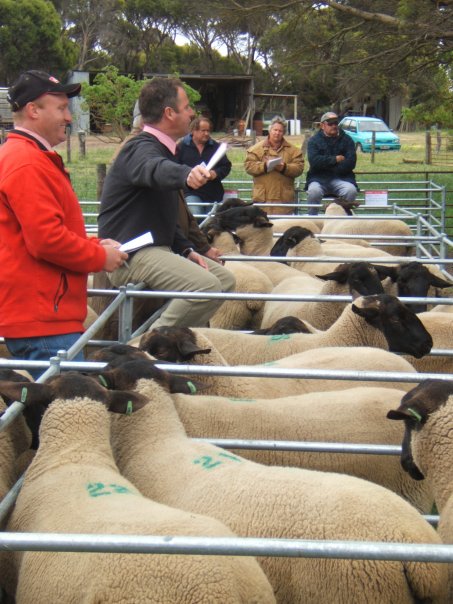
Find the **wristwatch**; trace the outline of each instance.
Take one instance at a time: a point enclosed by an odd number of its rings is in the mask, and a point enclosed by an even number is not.
[[[184,258],[187,258],[193,251],[194,253],[194,249],[190,247],[189,247],[185,249],[184,249],[181,254]]]

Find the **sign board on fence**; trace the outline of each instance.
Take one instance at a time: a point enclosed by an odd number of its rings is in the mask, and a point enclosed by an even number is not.
[[[227,200],[225,199],[233,198],[237,198],[239,193],[237,190],[225,190],[223,198],[222,202],[223,201]]]
[[[365,206],[378,207],[388,206],[388,191],[382,190],[377,191],[365,191],[364,195],[365,201]]]

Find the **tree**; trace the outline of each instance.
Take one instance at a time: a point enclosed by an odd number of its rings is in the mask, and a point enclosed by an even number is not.
[[[119,137],[121,141],[129,134],[131,128],[134,106],[139,96],[140,91],[144,84],[144,80],[136,80],[130,76],[120,75],[118,69],[113,66],[108,66],[103,72],[96,75],[93,85],[82,84],[82,95],[84,99],[83,109],[88,110],[98,129],[102,129],[106,124],[110,124],[113,134]],[[183,85],[192,106],[201,98],[199,92],[183,81]],[[179,77],[176,72],[173,77]]]
[[[426,128],[436,124],[440,127],[453,129],[453,92],[451,88],[451,84],[445,72],[438,71],[436,79],[437,81],[437,93],[435,96],[427,94],[427,89],[431,88],[424,85],[424,81],[419,82],[419,86],[413,90],[412,99],[412,103],[410,107],[403,109],[403,118],[409,122],[415,123]]]
[[[421,49],[442,61],[453,49],[453,0],[438,1],[434,0],[347,0],[340,1],[332,0],[325,0],[321,2],[314,2],[310,0],[290,0],[286,2],[253,0],[245,4],[239,0],[229,0],[229,5],[234,9],[247,13],[268,12],[276,9],[285,10],[300,9],[312,15],[326,9],[330,9],[347,18],[347,27],[353,30],[360,28],[367,24],[371,24],[381,32],[395,35],[394,49],[398,51],[399,45],[398,36],[407,36],[406,50],[410,45],[413,51]]]
[[[276,81],[283,92],[288,83],[317,114],[321,109],[333,106],[340,107],[341,102],[352,95],[370,93],[385,96],[416,90],[419,81],[423,80],[430,95],[437,94],[438,72],[445,72],[450,79],[453,50],[453,2],[435,2],[424,0],[353,0],[314,2],[310,0],[269,1],[253,0],[247,3],[237,0],[228,0],[227,5],[244,14],[278,14],[275,24],[267,30],[260,43],[268,47],[271,65],[280,78]]]
[[[211,0],[204,2],[202,6],[195,0],[187,0],[185,4],[185,10],[179,21],[179,27],[182,32],[186,36],[204,52],[208,65],[214,60],[213,49],[216,45],[222,45],[227,51],[228,57],[237,62],[243,74],[252,74],[256,63],[259,57],[266,63],[266,57],[261,56],[260,40],[268,28],[274,23],[275,11],[268,13],[230,10],[223,0]],[[248,2],[244,0],[241,4],[246,7]]]
[[[143,82],[134,80],[131,76],[120,75],[118,69],[113,66],[109,66],[103,72],[96,75],[93,85],[82,84],[82,95],[84,99],[84,109],[89,109],[91,117],[100,130],[106,123],[111,125],[113,134],[117,136],[122,140],[127,136],[131,128],[133,109]]]
[[[171,41],[176,32],[176,24],[181,10],[182,0],[119,0],[118,9],[109,29],[105,31],[101,39],[101,44],[109,54],[113,63],[117,65],[122,70],[138,74],[151,71],[151,65],[162,66],[161,59],[162,48],[165,43]]]
[[[65,34],[77,44],[78,54],[73,69],[84,70],[99,62],[102,55],[99,50],[100,40],[104,31],[108,31],[116,11],[119,7],[120,0],[52,0],[55,7],[61,17]]]
[[[40,68],[59,76],[73,65],[75,57],[75,46],[62,34],[61,22],[59,16],[51,2],[44,0],[0,0],[0,12],[2,16],[2,21],[0,29],[0,80],[7,85],[12,83],[19,73],[25,70]]]

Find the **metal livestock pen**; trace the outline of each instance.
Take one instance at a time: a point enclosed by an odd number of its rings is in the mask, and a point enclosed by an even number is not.
[[[226,555],[283,556],[296,557],[453,562],[453,546],[445,545],[410,544],[339,541],[311,541],[280,539],[180,537],[68,534],[18,533],[0,532],[0,550],[60,551]],[[449,259],[452,242],[446,235],[445,190],[430,181],[408,182],[386,182],[366,183],[387,192],[388,203],[384,206],[371,208],[364,205],[357,212],[357,216],[378,220],[392,218],[405,220],[411,227],[417,259],[427,264],[437,263],[447,276],[449,267],[453,260]],[[96,333],[119,310],[119,326],[117,342],[125,342],[146,330],[147,323],[132,331],[133,302],[138,298],[207,297],[220,297],[225,300],[244,299],[317,301],[321,299],[333,301],[350,301],[350,296],[317,296],[301,295],[288,297],[269,294],[202,294],[175,292],[146,292],[141,285],[130,285],[115,290],[89,290],[90,296],[104,296],[112,299],[107,308],[73,347],[46,362],[38,361],[22,362],[8,359],[0,360],[0,367],[17,368],[39,368],[44,371],[38,381],[42,382],[61,371],[76,369],[89,372],[99,370],[105,364],[92,362],[76,363],[71,361],[72,357],[89,343],[93,346],[102,346],[111,342],[95,340]],[[189,374],[202,374],[286,378],[301,377],[314,380],[342,379],[360,382],[364,379],[369,381],[418,382],[429,377],[444,380],[453,380],[452,374],[420,374],[392,372],[298,369],[277,369],[270,367],[211,367],[188,365],[169,365],[161,363],[157,366],[170,372]],[[232,440],[221,439],[210,441],[222,447],[238,449],[265,449],[297,451],[357,453],[375,455],[398,455],[402,448],[398,446],[340,443]],[[6,429],[23,411],[24,405],[16,400],[0,418],[0,431]],[[0,523],[4,522],[20,489],[22,477],[0,504]],[[88,232],[95,232],[93,208],[97,202],[81,202],[84,210]],[[453,299],[422,298],[402,299],[405,303],[420,302],[453,304]],[[237,181],[226,184],[236,187],[239,196],[246,199],[251,184]],[[298,217],[306,207],[301,194],[293,209]],[[323,262],[351,261],[351,258],[323,258]],[[452,355],[453,350],[433,350],[431,354]],[[371,245],[384,242],[386,238],[376,236],[370,241]],[[278,204],[276,204],[269,217],[278,216]],[[427,516],[427,521],[437,523],[437,516]],[[260,256],[246,258],[265,261],[270,259]],[[239,255],[227,260],[238,261],[245,259]],[[315,258],[303,258],[302,261],[315,261]],[[367,200],[365,191],[361,199]],[[268,211],[270,204],[263,204]]]

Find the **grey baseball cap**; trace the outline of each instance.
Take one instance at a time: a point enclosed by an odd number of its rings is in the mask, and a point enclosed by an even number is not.
[[[338,120],[338,115],[334,112],[330,112],[332,111],[328,112],[327,112],[322,115],[320,121],[321,123],[325,122],[329,120]]]

